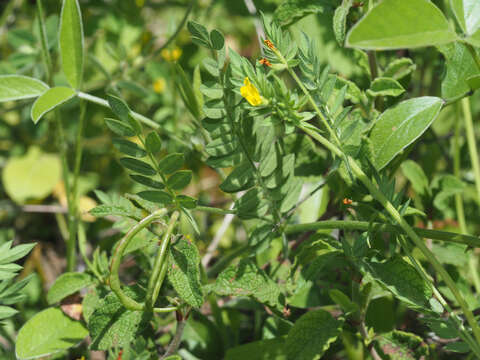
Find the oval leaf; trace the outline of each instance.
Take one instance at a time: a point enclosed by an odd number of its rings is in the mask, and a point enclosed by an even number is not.
[[[372,83],[370,87],[367,91],[368,95],[373,97],[382,96],[391,96],[395,97],[402,94],[406,91],[401,84],[397,81],[391,78],[380,77],[375,79]]]
[[[179,153],[174,153],[169,155],[168,155],[162,159],[159,163],[158,168],[159,166],[159,171],[163,173],[168,174],[172,173],[180,169],[183,165],[184,159],[183,154]]]
[[[55,87],[48,90],[36,100],[32,107],[31,112],[31,117],[33,122],[36,123],[48,112],[71,99],[75,96],[75,92],[73,89],[66,87]]]
[[[78,291],[86,287],[94,282],[94,278],[88,274],[84,273],[74,273],[70,272],[63,274],[57,278],[52,286],[49,290],[47,296],[47,301],[49,304],[53,304]]]
[[[84,58],[83,49],[84,45],[83,32],[83,26],[81,16],[80,7],[77,0],[64,0],[61,12],[60,33],[59,35],[60,51],[62,62],[62,67],[68,82],[74,89],[79,89],[81,85],[83,76],[83,64]]]
[[[136,134],[135,133],[131,127],[121,121],[115,119],[107,118],[105,120],[107,126],[111,131],[120,136],[128,137],[132,137]]]
[[[192,172],[189,170],[182,170],[175,173],[168,179],[167,184],[171,189],[176,190],[180,190],[186,187],[190,182],[192,178]]]
[[[112,140],[114,147],[121,152],[127,155],[139,158],[145,157],[148,154],[142,148],[135,143],[132,142],[124,139],[117,138]]]
[[[160,151],[161,149],[161,140],[158,133],[155,131],[151,131],[147,136],[145,142],[145,146],[147,150],[151,153],[156,153]]]
[[[18,75],[2,75],[0,78],[0,102],[32,98],[37,97],[41,95],[49,89],[48,85],[39,80],[32,78],[24,76]]]
[[[21,328],[18,334],[16,344],[16,355],[18,359],[31,359],[39,357],[43,357],[69,348],[81,341],[88,335],[88,332],[81,322],[73,320],[66,315],[58,308],[50,308],[36,314]]]
[[[131,175],[130,178],[136,182],[149,187],[157,189],[162,189],[166,186],[164,184],[158,181],[151,179],[151,178],[140,175]]]
[[[142,191],[137,194],[137,195],[146,200],[163,205],[166,205],[172,202],[172,196],[164,191]]]
[[[427,0],[384,0],[377,5],[363,18],[356,24],[348,34],[346,44],[350,47],[356,47],[366,49],[378,50],[421,47],[448,43],[456,40],[457,36],[450,28],[448,21],[439,9],[431,2]]]
[[[285,345],[288,357],[288,359],[303,360],[311,360],[320,358],[328,348],[332,342],[334,342],[340,333],[342,328],[343,322],[334,318],[327,311],[321,310],[317,310],[308,312],[299,318],[295,323],[293,327],[289,332]]]
[[[373,162],[378,170],[386,166],[394,157],[426,131],[438,114],[443,104],[443,100],[435,97],[421,97],[402,102],[395,107],[387,110],[379,117],[372,130],[370,137],[373,147],[374,157]]]
[[[149,176],[150,175],[155,175],[156,173],[152,166],[145,162],[132,158],[122,158],[118,161],[125,167],[130,170],[140,173],[140,174]]]

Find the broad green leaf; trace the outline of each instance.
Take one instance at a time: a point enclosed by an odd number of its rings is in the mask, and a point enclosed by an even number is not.
[[[396,106],[385,111],[377,120],[370,134],[370,138],[373,148],[374,156],[373,163],[379,170],[386,166],[394,157],[424,133],[437,116],[443,104],[443,100],[435,97],[421,97],[404,101]]]
[[[283,26],[288,26],[296,22],[302,18],[310,14],[321,13],[333,13],[337,2],[330,0],[319,0],[315,1],[309,0],[284,0],[275,10],[273,18]]]
[[[144,312],[127,310],[120,302],[118,298],[114,293],[110,293],[104,300],[102,306],[98,307],[89,317],[88,328],[92,339],[91,350],[107,350],[114,347],[122,348],[128,346],[144,328],[149,320],[150,314]],[[125,288],[124,291],[136,301],[141,301],[145,297],[144,292],[137,288]]]
[[[402,259],[398,256],[381,263],[369,262],[367,266],[373,278],[386,289],[393,293],[396,297],[414,308],[428,308],[429,300],[432,296],[432,291],[429,285],[417,271],[414,267]]]
[[[353,4],[353,0],[343,0],[342,3],[335,11],[333,19],[333,29],[335,37],[339,45],[343,46],[345,40],[346,28],[346,22],[349,11]]]
[[[0,75],[0,102],[10,101],[17,100],[25,99],[37,97],[41,95],[49,89],[48,85],[39,80],[32,78],[20,75]]]
[[[456,41],[455,43],[449,44],[439,47],[440,52],[444,55],[446,62],[445,61],[446,73],[442,81],[441,88],[442,97],[446,99],[454,98],[469,91],[470,89],[467,79],[478,74],[479,71],[470,53],[465,45]]]
[[[198,308],[202,306],[203,302],[203,297],[202,286],[200,280],[200,257],[197,247],[189,241],[181,239],[170,248],[168,260],[168,279],[181,299],[190,305]]]
[[[164,184],[158,181],[151,179],[151,178],[140,175],[130,175],[131,179],[143,185],[156,189],[162,189],[166,186]]]
[[[196,207],[197,205],[197,199],[191,197],[186,195],[178,195],[177,198],[181,206],[185,207],[187,209],[192,209]]]
[[[168,179],[167,182],[168,187],[174,190],[180,190],[186,187],[190,182],[192,178],[192,171],[188,170],[180,170],[171,175]]]
[[[74,321],[57,308],[49,308],[38,313],[28,320],[20,330],[17,337],[16,344],[16,358],[24,360],[47,356],[74,346],[81,341],[88,335],[88,331],[80,321]]]
[[[193,42],[198,44],[198,45],[206,47],[210,47],[210,41],[208,32],[206,28],[202,25],[193,21],[189,21],[187,24],[187,27],[192,36],[192,40]]]
[[[145,146],[148,152],[152,153],[153,154],[159,152],[161,149],[161,140],[158,133],[155,131],[151,131],[147,136],[145,142]]]
[[[71,99],[75,96],[75,92],[73,89],[66,87],[55,87],[48,90],[39,97],[34,103],[31,110],[31,117],[33,122],[36,123],[48,112],[54,109],[58,106],[66,102]]]
[[[0,304],[0,320],[2,320],[10,317],[14,315],[19,312],[15,309],[7,306],[1,306]]]
[[[288,359],[295,360],[309,360],[320,359],[323,354],[336,339],[341,332],[343,322],[332,317],[332,315],[326,311],[322,310],[316,310],[308,312],[299,318],[295,323],[293,327],[289,332],[286,340],[285,347],[287,353]]]
[[[151,165],[143,161],[132,158],[122,158],[119,160],[122,165],[128,169],[146,176],[153,175],[157,174],[156,173],[156,172]]]
[[[80,8],[78,0],[64,0],[61,12],[61,18],[59,36],[60,51],[63,71],[71,87],[78,90],[82,85],[83,75],[84,50],[83,27]]]
[[[452,30],[447,20],[440,10],[429,0],[384,0],[378,4],[352,28],[347,37],[346,44],[350,47],[355,47],[364,49],[383,50],[405,48],[412,48],[445,44],[456,40],[457,36]]]
[[[107,118],[105,120],[107,126],[111,131],[120,136],[129,137],[131,137],[135,135],[135,133],[133,129],[128,125],[121,121],[115,119]]]
[[[345,314],[349,314],[354,313],[359,310],[359,306],[355,303],[350,300],[350,298],[341,291],[337,289],[333,289],[329,291],[329,295],[332,300],[341,307],[343,311]]]
[[[450,4],[461,27],[464,32],[467,36],[472,35],[480,28],[480,2],[477,0],[450,0]]]
[[[182,168],[184,162],[184,158],[183,154],[179,153],[174,153],[168,155],[162,159],[160,161],[158,165],[159,169],[159,171],[165,174],[170,174]]]
[[[416,193],[420,195],[427,195],[429,192],[429,182],[422,168],[415,162],[411,160],[405,160],[401,165],[402,170],[405,176],[409,179],[412,184],[412,186]]]
[[[52,286],[49,290],[47,296],[47,302],[51,305],[80,290],[94,283],[95,279],[88,274],[84,273],[78,273],[68,272],[63,274],[57,278]]]
[[[215,285],[214,291],[219,295],[240,296],[251,296],[260,302],[276,308],[280,310],[283,309],[283,296],[278,285],[269,278],[265,272],[257,267],[252,261],[246,259],[241,261],[238,265],[228,267],[218,275]]]
[[[166,205],[172,202],[172,200],[173,200],[171,195],[164,191],[153,191],[146,190],[148,191],[143,191],[138,193],[137,195],[146,200],[162,205]]]
[[[246,360],[244,359],[253,360],[287,360],[287,356],[285,348],[285,340],[283,337],[268,339],[253,342],[228,349],[224,360]]]
[[[391,96],[396,97],[404,93],[406,91],[401,84],[397,80],[390,78],[380,77],[375,79],[372,83],[370,87],[371,88],[367,90],[367,94],[372,97],[383,96]]]
[[[215,29],[210,32],[210,41],[212,45],[213,49],[218,51],[222,49],[223,49],[225,42],[223,34],[219,31]]]
[[[422,338],[414,334],[396,330],[383,334],[381,334],[376,340],[375,347],[381,356],[388,356],[389,359],[394,360],[412,360],[425,358],[429,358],[429,348]]]
[[[252,165],[248,162],[244,162],[235,168],[220,185],[220,189],[225,192],[229,193],[233,193],[250,188],[254,183],[255,177],[252,169]],[[272,153],[276,153],[273,150]]]
[[[43,153],[39,148],[31,147],[25,156],[19,157],[13,157],[8,160],[2,173],[2,177],[3,185],[7,194],[17,203],[23,203],[30,199],[43,199],[50,194],[61,179],[61,165],[60,160],[57,155]]]
[[[115,148],[119,151],[127,155],[134,157],[141,158],[146,156],[147,154],[145,150],[144,150],[138,145],[137,144],[127,140],[119,138],[117,138],[112,140],[112,142]]]

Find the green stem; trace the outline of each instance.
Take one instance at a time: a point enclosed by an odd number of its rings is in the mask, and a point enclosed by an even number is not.
[[[67,158],[67,144],[65,135],[63,129],[61,118],[58,110],[54,110],[54,116],[57,129],[57,139],[62,165],[62,173],[67,201],[68,209],[68,219],[69,237],[66,243],[66,258],[67,262],[66,271],[70,272],[74,270],[76,259],[76,245],[75,241],[76,225],[74,209],[73,205],[76,200],[71,197],[69,178],[69,168]],[[42,56],[45,64],[48,86],[54,86],[53,79],[53,66],[49,51],[48,50],[48,40],[46,34],[42,0],[36,1],[39,21],[39,28],[41,40]]]
[[[167,254],[168,247],[170,242],[170,238],[177,221],[180,215],[178,211],[174,211],[171,217],[166,230],[164,234],[154,263],[152,272],[149,278],[148,283],[146,298],[146,304],[147,308],[152,308],[154,305],[157,299],[155,292],[155,288],[160,289],[161,285],[160,280],[163,282],[159,277],[162,271]]]
[[[150,225],[152,222],[161,218],[167,213],[167,209],[159,209],[143,219],[130,229],[120,241],[116,248],[112,257],[110,268],[109,285],[111,289],[118,297],[123,305],[130,310],[142,310],[145,308],[144,304],[139,303],[131,298],[122,291],[119,276],[119,269],[124,252],[130,242],[138,232]]]
[[[402,234],[406,233],[401,226],[385,223],[361,221],[329,220],[323,221],[292,225],[287,225],[285,228],[285,233],[290,234],[311,231],[330,229],[338,229],[354,231],[363,231],[384,232]],[[457,243],[467,245],[471,247],[480,247],[480,238],[473,236],[443,231],[418,228],[412,228],[418,236],[435,240]]]
[[[453,159],[454,175],[457,179],[461,180],[461,176],[460,169],[461,171],[460,144],[460,121],[455,121],[455,131],[453,143]],[[464,207],[463,203],[462,194],[458,193],[455,196],[455,203],[456,207],[457,217],[460,227],[462,234],[467,234],[467,229],[464,211]],[[460,108],[459,103],[456,107],[457,120],[459,118]]]
[[[221,215],[236,214],[236,210],[226,210],[218,208],[206,206],[197,206],[194,210],[199,211],[216,214]]]
[[[480,166],[479,162],[478,149],[477,149],[473,124],[469,98],[463,98],[462,101],[462,105],[464,116],[464,121],[468,147],[473,170],[474,174],[476,190],[477,190],[477,200],[480,205]]]

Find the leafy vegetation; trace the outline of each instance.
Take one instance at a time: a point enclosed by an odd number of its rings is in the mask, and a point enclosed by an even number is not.
[[[1,18],[0,107],[1,202],[0,255],[0,355],[7,359],[259,359],[480,359],[480,310],[479,239],[480,167],[476,140],[480,78],[480,7],[475,0],[369,0],[121,1],[62,0],[62,4],[39,0],[28,2],[12,0],[4,5]]]

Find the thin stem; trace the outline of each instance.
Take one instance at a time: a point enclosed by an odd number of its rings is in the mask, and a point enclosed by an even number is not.
[[[474,174],[476,190],[477,190],[477,200],[480,205],[480,166],[479,161],[478,150],[476,144],[474,129],[469,98],[463,98],[462,101],[463,114],[468,147],[473,170]]]
[[[165,359],[170,356],[174,354],[177,350],[180,344],[184,329],[186,325],[186,319],[183,318],[178,321],[177,320],[177,325],[175,335],[172,341],[168,347],[166,352],[162,357],[161,359]]]
[[[461,171],[460,142],[460,121],[455,121],[455,131],[453,143],[453,161],[454,175],[457,179],[461,180],[461,176],[460,169]],[[463,203],[462,194],[458,193],[455,196],[455,202],[457,217],[460,227],[462,234],[467,234],[467,229],[464,211],[464,207]],[[457,103],[456,109],[457,119],[459,118],[460,109],[460,105]]]
[[[170,238],[177,221],[180,215],[178,211],[174,211],[171,217],[166,230],[164,234],[158,251],[157,256],[154,262],[153,269],[148,281],[148,285],[147,289],[146,300],[147,307],[152,308],[154,305],[157,299],[158,293],[155,297],[155,288],[160,289],[162,283],[156,284],[160,282],[159,276],[164,265],[165,260],[167,255],[167,250],[170,243]]]
[[[212,207],[206,206],[197,206],[194,210],[199,211],[216,214],[221,215],[236,214],[236,210],[232,209],[228,209],[228,210]]]
[[[129,230],[120,241],[117,246],[112,257],[110,268],[109,284],[111,289],[118,297],[123,305],[130,310],[142,310],[145,308],[144,304],[139,303],[131,298],[122,291],[119,276],[119,269],[124,252],[130,242],[138,232],[150,225],[154,221],[159,219],[167,213],[167,209],[159,209],[143,219]]]
[[[50,54],[48,50],[48,42],[45,25],[44,18],[43,5],[42,0],[36,1],[39,21],[39,27],[41,43],[42,51],[42,56],[45,63],[45,68],[48,85],[53,86],[53,80],[52,73],[53,67],[51,58]]]
[[[285,228],[285,233],[290,234],[311,231],[331,229],[337,229],[355,231],[375,231],[402,234],[406,233],[401,226],[385,223],[361,221],[331,220],[323,221],[292,225],[287,225]],[[451,242],[467,245],[473,247],[480,247],[480,238],[473,236],[443,231],[418,228],[413,228],[413,229],[417,235],[422,237],[440,241]]]

